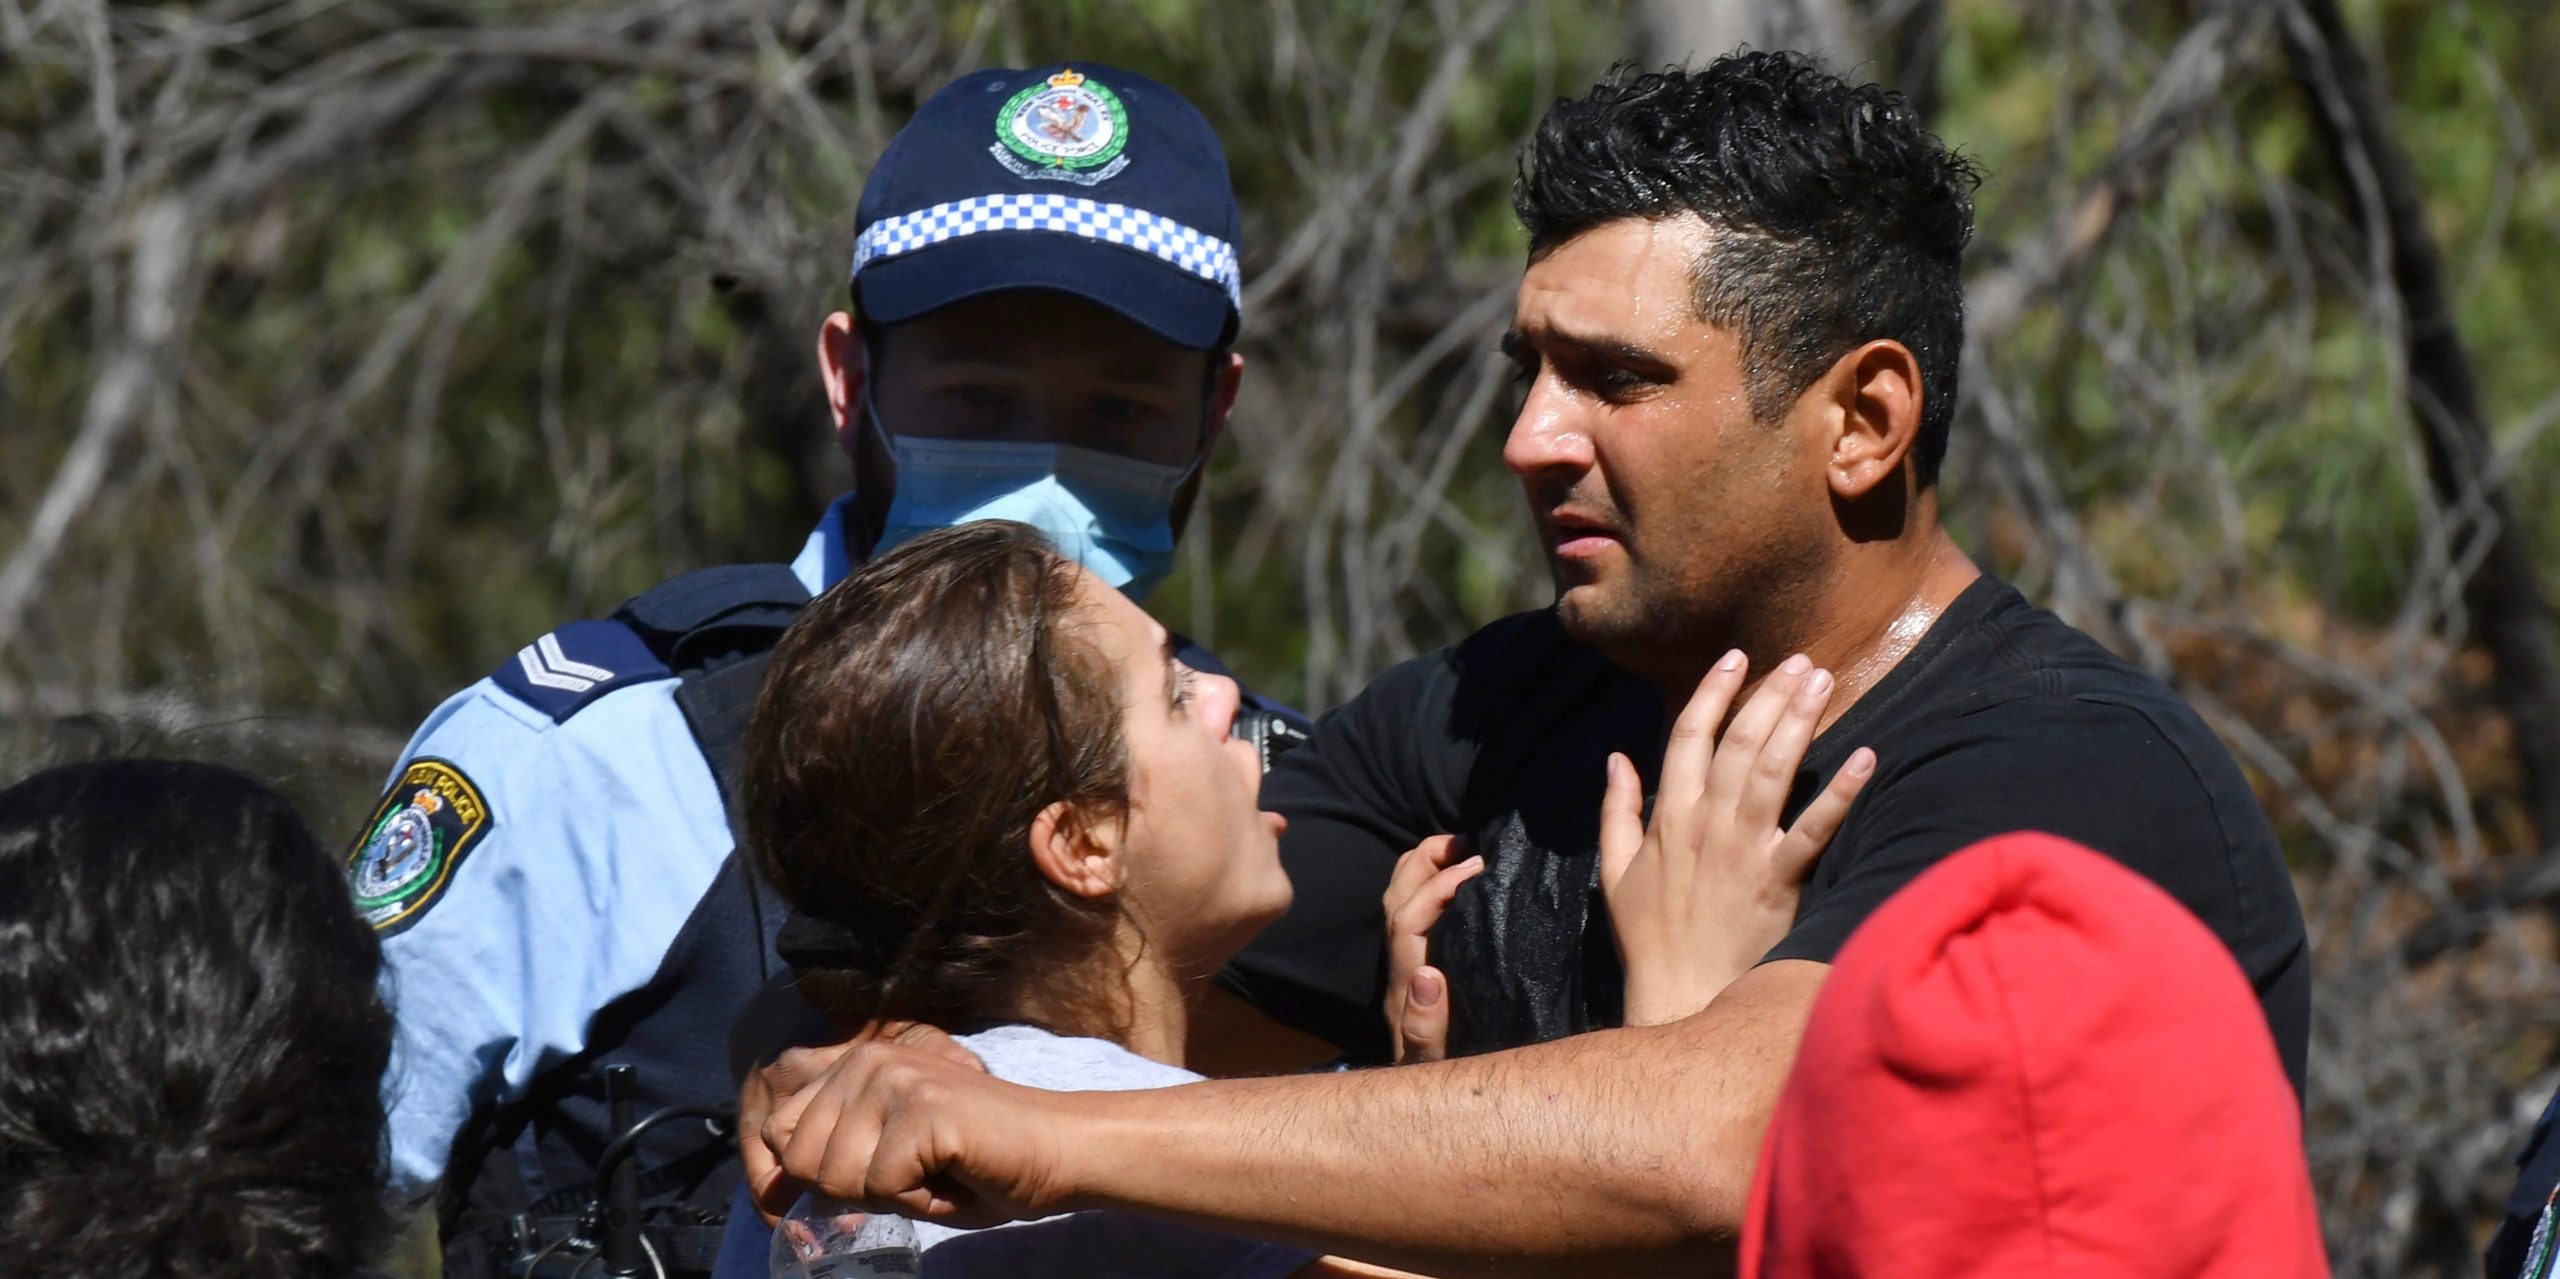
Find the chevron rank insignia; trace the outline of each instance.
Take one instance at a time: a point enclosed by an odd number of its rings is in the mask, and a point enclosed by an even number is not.
[[[613,621],[580,621],[563,626],[524,647],[491,675],[493,683],[559,722],[611,691],[634,684],[668,677],[673,673],[630,628]]]

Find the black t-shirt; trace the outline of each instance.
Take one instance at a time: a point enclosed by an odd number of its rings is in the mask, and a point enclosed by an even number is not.
[[[1652,794],[1666,714],[1658,690],[1567,637],[1551,610],[1503,618],[1452,647],[1398,666],[1320,721],[1311,742],[1280,759],[1264,782],[1264,805],[1289,818],[1280,853],[1297,889],[1295,906],[1237,959],[1223,980],[1268,1013],[1369,1060],[1385,1055],[1381,897],[1396,858],[1427,835],[1455,832],[1488,864],[1458,895],[1432,937],[1432,955],[1451,980],[1453,1054],[1520,1046],[1619,1023],[1623,977],[1598,886],[1597,827],[1609,751],[1635,759]],[[1942,858],[1991,835],[2035,829],[2077,840],[2148,876],[2189,908],[2229,947],[2258,994],[2289,1076],[2300,1091],[2308,1033],[2309,981],[2303,919],[2273,833],[2234,761],[2208,728],[2170,689],[1988,576],[1966,588],[1909,654],[1810,747],[1787,818],[1861,745],[1875,748],[1879,769],[1811,875],[1793,929],[1768,957],[1830,961],[1858,924],[1888,896]]]

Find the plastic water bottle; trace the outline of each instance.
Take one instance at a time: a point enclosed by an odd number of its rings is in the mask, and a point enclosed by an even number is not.
[[[920,1273],[920,1254],[912,1226],[903,1216],[866,1213],[840,1200],[805,1194],[774,1230],[768,1268],[773,1279],[910,1279]]]

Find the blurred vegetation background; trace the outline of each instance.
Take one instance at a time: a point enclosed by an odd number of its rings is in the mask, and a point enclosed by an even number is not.
[[[432,705],[547,629],[701,564],[785,558],[844,483],[811,357],[818,320],[842,301],[852,211],[870,159],[918,101],[961,70],[1067,57],[1139,68],[1190,95],[1225,136],[1245,213],[1247,388],[1160,613],[1269,690],[1321,709],[1387,664],[1550,597],[1526,515],[1497,456],[1512,405],[1494,349],[1525,249],[1506,202],[1516,146],[1546,105],[1612,65],[1798,44],[1902,89],[1983,168],[1964,406],[1945,484],[1951,523],[1975,555],[2179,686],[2232,742],[2288,839],[2318,957],[2309,1141],[2340,1274],[2468,1274],[2528,1123],[2559,1078],[2552,909],[2560,879],[2560,662],[2546,602],[2560,559],[2560,156],[2560,8],[2511,0],[1647,0],[1567,6],[1532,0],[1055,0],[843,5],[800,0],[220,0],[160,5],[0,0],[0,778],[60,755],[115,748],[222,755],[277,778],[332,835],[350,834],[407,732]]]

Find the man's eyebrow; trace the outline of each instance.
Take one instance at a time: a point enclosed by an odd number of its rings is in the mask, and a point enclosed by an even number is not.
[[[1578,334],[1550,327],[1536,340],[1536,344],[1570,348],[1590,358],[1668,378],[1677,372],[1677,366],[1671,359],[1647,347],[1614,337]],[[1531,338],[1516,331],[1506,336],[1506,350],[1511,339],[1517,336],[1523,345],[1533,344]]]
[[[1542,325],[1534,330],[1511,330],[1503,335],[1503,354],[1515,363],[1536,363],[1543,348],[1562,348],[1587,361],[1598,361],[1644,373],[1657,381],[1670,381],[1679,375],[1679,366],[1658,350],[1617,338],[1603,338],[1585,333],[1569,333],[1551,325]]]

